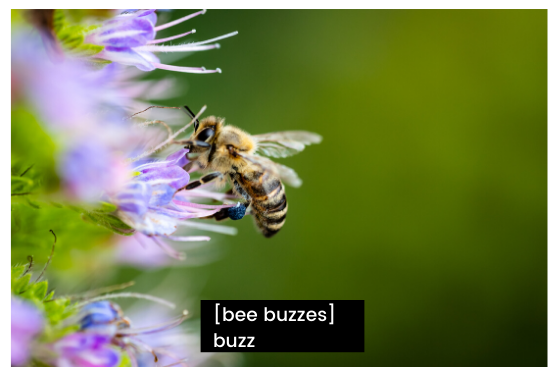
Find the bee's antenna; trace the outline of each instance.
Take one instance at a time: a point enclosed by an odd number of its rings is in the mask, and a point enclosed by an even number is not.
[[[187,105],[184,106],[184,107],[186,111],[190,117],[191,118],[195,118],[195,115]]]
[[[184,108],[186,112],[192,120],[193,119],[195,118],[195,115],[188,106],[185,105]],[[199,125],[199,121],[200,120],[196,119],[194,125],[195,133]]]
[[[150,109],[153,108],[171,109],[176,109],[183,110],[179,107],[175,107],[157,106],[149,106],[149,107],[145,109],[134,114],[127,118],[125,119],[129,119]]]

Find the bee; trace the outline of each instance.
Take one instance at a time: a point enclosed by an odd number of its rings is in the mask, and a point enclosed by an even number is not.
[[[304,131],[287,131],[256,135],[251,135],[237,127],[225,124],[224,118],[212,116],[194,122],[194,132],[186,143],[189,150],[187,157],[191,162],[183,168],[187,170],[195,168],[202,172],[209,172],[198,180],[188,183],[182,190],[190,190],[212,181],[217,180],[230,184],[234,195],[242,199],[242,203],[238,206],[223,209],[210,217],[220,220],[229,218],[235,220],[241,219],[249,209],[259,229],[265,237],[271,237],[280,231],[285,222],[288,206],[283,182],[292,187],[298,187],[303,183],[294,170],[264,157],[269,156],[277,158],[290,156],[302,151],[306,145],[321,142],[322,137],[315,133]],[[194,119],[195,115],[185,106],[190,116]]]

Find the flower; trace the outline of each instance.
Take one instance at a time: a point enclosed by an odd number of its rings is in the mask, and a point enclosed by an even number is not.
[[[174,264],[174,259],[164,251],[166,248],[160,248],[157,242],[162,242],[162,240],[157,240],[139,233],[130,236],[119,236],[114,253],[114,259],[118,264],[127,265],[131,265],[138,268],[149,269],[170,266]],[[178,259],[187,258],[186,254],[180,251],[178,253]]]
[[[118,365],[120,361],[120,355],[118,351],[111,342],[111,337],[108,335],[84,332],[77,332],[62,338],[53,344],[53,351],[58,357],[55,361],[55,366],[100,367],[113,367]]]
[[[39,310],[32,305],[22,300],[12,296],[11,301],[11,362],[12,366],[20,366],[25,364],[29,358],[31,349],[30,348],[35,336],[42,331],[44,324],[44,320]]]
[[[116,190],[131,176],[121,154],[129,151],[140,138],[140,132],[128,129],[122,120],[122,110],[118,107],[122,99],[116,91],[104,88],[105,73],[101,71],[92,71],[80,60],[67,57],[61,62],[50,62],[39,38],[16,38],[12,52],[12,77],[22,94],[45,126],[59,148],[57,153],[56,168],[66,195],[71,198],[84,201],[96,201],[103,192]]]
[[[188,163],[186,156],[188,149],[182,149],[166,157],[165,161],[150,162],[138,166],[134,170],[137,174],[129,184],[111,200],[118,207],[117,216],[135,230],[151,238],[172,257],[183,260],[183,254],[175,250],[168,244],[157,238],[160,237],[166,238],[176,241],[207,241],[211,239],[206,236],[177,236],[173,235],[177,228],[184,220],[209,216],[214,214],[221,209],[234,206],[234,204],[212,205],[196,204],[188,201],[178,193],[189,181],[190,176],[182,167]]]
[[[101,195],[104,191],[115,191],[123,186],[129,177],[129,173],[124,162],[124,158],[118,155],[100,142],[86,141],[82,141],[64,152],[59,163],[59,171],[69,194],[77,198],[91,201],[99,199]]]
[[[174,36],[161,39],[155,39],[157,31],[163,30],[190,19],[206,12],[205,10],[191,14],[160,26],[155,26],[157,19],[154,9],[133,11],[126,11],[103,23],[103,25],[86,36],[86,43],[104,46],[103,50],[93,57],[108,60],[122,64],[134,66],[144,71],[150,71],[158,68],[167,70],[191,73],[212,73],[221,72],[221,69],[209,70],[204,68],[182,67],[162,64],[154,52],[192,52],[220,48],[219,44],[212,44],[213,42],[238,34],[234,32],[208,40],[192,44],[170,45],[155,45],[186,36],[196,32],[194,30]]]
[[[109,363],[113,362],[112,356],[107,355],[108,349],[112,350],[113,345],[125,351],[128,355],[135,367],[138,363],[136,357],[141,353],[145,353],[154,359],[153,363],[158,361],[158,358],[153,347],[143,342],[139,337],[150,334],[160,333],[175,327],[182,323],[187,313],[185,310],[182,314],[174,319],[150,326],[146,328],[132,328],[130,325],[130,320],[124,317],[123,313],[119,306],[109,301],[104,300],[90,303],[83,306],[79,314],[80,331],[78,335],[77,339],[71,338],[71,342],[80,344],[80,347],[75,345],[75,352],[80,352],[88,350],[88,347],[98,347],[102,350],[99,356],[93,351],[92,356],[100,359],[109,358]],[[76,342],[79,337],[82,342]],[[91,345],[87,342],[94,343]],[[79,359],[83,356],[79,355]]]
[[[242,356],[237,353],[211,353],[201,352],[200,347],[200,333],[199,320],[193,319],[167,330],[149,333],[140,337],[140,340],[146,344],[152,346],[158,359],[157,363],[154,362],[154,357],[146,352],[142,352],[136,356],[139,366],[150,367],[155,365],[160,366],[225,366],[234,367],[242,364]],[[147,304],[137,303],[126,309],[128,315],[132,316],[132,322],[141,326],[155,326],[168,319],[170,313],[169,309],[161,307],[155,309],[155,314],[150,314]]]

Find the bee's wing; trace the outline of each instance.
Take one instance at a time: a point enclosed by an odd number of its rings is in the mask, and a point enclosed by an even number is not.
[[[291,168],[281,164],[272,162],[274,163],[280,179],[284,182],[290,186],[295,187],[299,187],[302,185],[302,181],[299,177],[297,173]]]
[[[265,169],[272,172],[284,182],[288,185],[294,187],[301,187],[302,181],[297,174],[293,169],[283,165],[275,162],[265,157],[255,155],[243,154],[239,154],[239,155],[250,162],[254,164],[259,165]]]
[[[301,151],[308,145],[321,142],[322,138],[319,134],[306,131],[284,131],[265,134],[257,135],[252,136],[256,142],[257,146],[256,152],[262,155],[276,157],[276,158],[294,155]]]

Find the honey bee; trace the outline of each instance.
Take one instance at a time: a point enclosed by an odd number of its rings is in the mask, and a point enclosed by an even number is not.
[[[198,180],[188,183],[182,190],[190,190],[212,181],[217,180],[231,183],[233,194],[242,199],[242,203],[238,206],[223,209],[211,217],[220,220],[230,218],[234,220],[241,219],[249,208],[259,229],[265,237],[273,237],[284,225],[288,206],[283,182],[290,186],[298,187],[303,183],[294,170],[281,164],[274,162],[264,156],[269,156],[277,158],[291,156],[303,150],[306,145],[321,142],[322,138],[319,134],[303,131],[285,131],[252,136],[239,128],[226,124],[223,118],[211,116],[194,122],[194,132],[186,143],[189,150],[187,157],[191,162],[185,166],[186,171],[192,168],[209,173]],[[190,116],[195,119],[194,114],[185,106]]]

